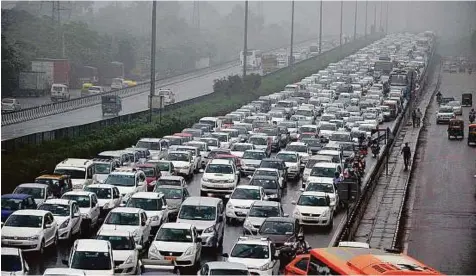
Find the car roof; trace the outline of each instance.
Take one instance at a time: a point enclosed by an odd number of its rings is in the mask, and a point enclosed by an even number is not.
[[[97,233],[96,237],[97,236],[113,236],[128,237],[132,237],[130,232],[128,231],[112,229],[100,229]]]
[[[192,228],[192,224],[186,223],[168,222],[170,223],[164,223],[161,228],[176,229],[190,229]]]
[[[231,161],[227,159],[214,159],[208,164],[214,164],[227,165],[231,165]]]
[[[325,177],[313,177],[311,182],[310,180],[307,185],[314,183],[323,184],[333,184],[334,182],[333,178]]]
[[[326,197],[327,195],[328,194],[324,192],[310,191],[306,191],[301,194],[302,195],[306,196],[308,195],[322,197]]]
[[[249,185],[240,185],[236,187],[235,190],[240,189],[253,189],[258,190],[262,188],[261,186]]]
[[[39,216],[43,216],[48,213],[50,213],[50,211],[43,210],[31,209],[21,209],[23,210],[18,210],[13,213],[15,215],[30,215]]]
[[[82,275],[86,275],[84,271],[79,269],[65,268],[47,268],[44,273],[43,275],[71,275],[75,276]]]
[[[109,212],[120,213],[138,213],[144,210],[140,208],[130,207],[117,207],[113,209]]]
[[[257,200],[252,203],[252,206],[272,206],[279,207],[281,203],[276,201],[261,201]]]
[[[153,199],[157,199],[163,197],[163,195],[162,193],[150,192],[136,192],[130,197],[133,198],[142,198]]]
[[[278,173],[279,173],[278,169],[274,168],[257,168],[256,171],[258,170],[265,171],[272,171]]]
[[[265,223],[266,221],[281,222],[286,222],[294,224],[297,221],[293,218],[287,217],[268,217],[265,219]]]
[[[334,168],[340,165],[341,164],[329,162],[319,162],[317,163],[313,166],[313,168],[316,167],[330,168]]]
[[[260,175],[259,175],[256,175],[251,178],[253,179],[258,179],[277,180],[277,176]]]
[[[21,252],[20,249],[16,248],[8,247],[3,247],[2,245],[1,251],[1,255],[11,255],[20,256]]]
[[[3,199],[23,199],[27,198],[32,197],[32,195],[26,194],[5,194],[0,197]]]
[[[299,154],[295,151],[289,151],[283,150],[279,152],[275,155],[277,156],[279,154],[292,154],[297,155]],[[278,159],[280,158],[275,157]]]
[[[109,252],[110,247],[109,242],[104,240],[88,239],[79,239],[75,241],[75,246],[74,246],[76,251],[101,252]]]
[[[207,262],[206,264],[210,270],[216,269],[239,270],[248,270],[248,267],[244,264],[235,262],[221,261],[213,261],[211,262]]]
[[[182,206],[187,205],[207,206],[217,206],[218,203],[222,201],[221,199],[212,197],[208,197],[190,196],[192,197],[188,197],[182,204]]]
[[[181,176],[170,175],[166,176],[162,176],[159,180],[170,180],[179,181],[183,179],[185,179]]]
[[[86,187],[91,188],[98,188],[111,189],[115,187],[114,185],[108,184],[91,184]]]
[[[24,183],[19,185],[16,187],[21,187],[38,188],[47,188],[48,186],[47,184],[35,183]]]
[[[262,160],[262,161],[275,162],[284,162],[283,160],[276,158],[265,158],[263,159]]]
[[[73,201],[69,199],[48,199],[41,204],[48,204],[65,205],[71,205],[69,204]]]
[[[85,191],[69,191],[71,192],[67,192],[62,196],[67,195],[76,195],[85,196],[89,196],[95,193],[91,192]]]

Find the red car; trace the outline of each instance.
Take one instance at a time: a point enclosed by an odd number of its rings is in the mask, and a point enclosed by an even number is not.
[[[145,164],[141,164],[137,165],[137,169],[138,168],[144,172],[146,176],[147,187],[147,191],[153,191],[156,184],[156,182],[161,176],[161,172],[158,166],[158,163],[143,163]]]
[[[284,275],[307,275],[307,268],[310,254],[300,254],[302,255],[298,255],[287,265],[286,266],[284,270]]]

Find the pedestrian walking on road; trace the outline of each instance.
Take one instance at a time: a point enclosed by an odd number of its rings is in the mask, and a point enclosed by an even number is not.
[[[413,127],[417,126],[416,125],[417,114],[416,110],[413,110],[412,113],[412,117]]]
[[[408,147],[408,142],[406,142],[404,147],[403,148],[401,152],[403,154],[404,160],[405,169],[403,170],[407,171],[408,169],[409,162],[411,157],[411,150],[409,146]]]

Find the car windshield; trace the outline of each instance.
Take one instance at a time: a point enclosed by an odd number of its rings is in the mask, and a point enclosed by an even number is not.
[[[461,106],[460,102],[456,101],[452,101],[446,104],[449,106],[456,107]]]
[[[270,168],[279,169],[277,170],[283,169],[280,162],[278,161],[262,161],[260,165],[260,167],[265,168]]]
[[[169,161],[183,161],[188,162],[189,160],[189,155],[185,153],[169,153],[167,159]]]
[[[180,212],[178,216],[180,219],[191,220],[197,220],[214,221],[216,217],[216,207],[212,206],[198,206],[186,205],[182,205]]]
[[[351,139],[350,134],[346,133],[334,133],[330,136],[330,140],[333,141],[340,141],[342,142],[351,141]]]
[[[65,199],[73,200],[77,202],[79,207],[82,208],[89,208],[91,207],[90,202],[90,197],[87,195],[83,195],[65,194],[67,195],[63,195],[62,198]]]
[[[209,164],[206,169],[205,173],[222,174],[232,174],[233,172],[232,166],[228,165],[216,164]]]
[[[45,203],[47,204],[43,204],[37,208],[40,210],[43,210],[50,211],[53,215],[58,216],[69,216],[70,214],[70,209],[69,205],[51,204]]]
[[[269,248],[267,245],[255,244],[236,244],[233,249],[230,255],[231,257],[240,258],[262,259],[268,259],[269,257]]]
[[[337,128],[335,124],[323,124],[320,126],[320,130],[335,131],[337,130]]]
[[[316,128],[311,127],[307,127],[303,126],[299,128],[299,132],[302,133],[310,132],[314,133],[316,132]]]
[[[212,269],[209,271],[209,275],[249,275],[249,274],[248,270],[232,269]]]
[[[281,101],[277,103],[276,106],[279,107],[289,108],[292,107],[292,103],[290,102],[283,102]]]
[[[182,186],[182,182],[180,180],[164,179],[159,179],[157,182],[157,186],[163,185],[178,186]]]
[[[228,136],[224,134],[212,133],[211,135],[212,137],[217,139],[221,142],[227,142],[227,138]]]
[[[108,270],[112,269],[111,264],[111,260],[112,256],[107,252],[100,252],[80,251],[76,251],[73,256],[71,263],[71,268],[85,270]]]
[[[158,162],[158,166],[160,170],[160,171],[164,171],[168,172],[170,169],[170,163],[168,162]]]
[[[33,198],[38,199],[44,199],[45,197],[45,189],[41,188],[29,187],[17,187],[14,192],[16,194],[27,194],[33,196]]]
[[[184,151],[188,152],[193,156],[197,155],[196,154],[196,150],[195,149],[187,148],[180,148],[180,147],[175,150],[180,151]]]
[[[154,191],[156,192],[165,194],[164,195],[165,199],[181,199],[183,194],[182,189],[177,188],[165,187],[159,187]]]
[[[206,143],[207,143],[208,146],[212,146],[217,147],[219,142],[218,140],[214,139],[209,139],[203,138],[199,140]]]
[[[254,175],[259,176],[261,175],[266,176],[273,176],[278,177],[279,175],[280,174],[276,171],[268,170],[261,170],[259,169],[255,171]]]
[[[1,209],[4,210],[8,210],[13,211],[17,210],[22,209],[22,204],[23,200],[21,199],[6,198],[2,198],[1,201]]]
[[[272,128],[265,128],[258,131],[261,133],[263,133],[269,136],[277,136],[279,135],[277,127],[276,129],[274,128],[270,129]]]
[[[308,150],[306,145],[288,145],[286,148],[287,151],[293,151],[298,152],[307,153]]]
[[[326,198],[312,195],[301,195],[298,201],[297,205],[304,206],[308,206],[321,207],[328,206]]]
[[[278,185],[277,181],[273,179],[259,179],[255,178],[250,181],[250,185],[259,186],[263,187],[265,189],[277,189]]]
[[[321,167],[317,166],[319,167],[313,167],[311,171],[310,176],[317,177],[326,177],[331,178],[335,177],[336,168],[331,168]]]
[[[280,216],[280,212],[278,207],[276,206],[254,206],[250,209],[248,217],[276,217]]]
[[[261,199],[261,195],[260,190],[256,189],[250,189],[236,188],[232,194],[231,197],[231,199],[235,199],[254,200],[259,200]]]
[[[243,152],[247,150],[253,149],[253,145],[243,144],[235,144],[231,147],[231,151],[234,151]]]
[[[97,195],[97,198],[102,199],[111,199],[112,197],[112,189],[108,188],[106,188],[90,187],[87,186],[83,189],[86,191],[94,193]]]
[[[55,174],[68,175],[72,178],[70,179],[86,179],[86,174],[85,170],[77,169],[78,170],[70,169],[55,169],[54,172]]]
[[[266,156],[267,155],[263,152],[257,152],[245,151],[243,155],[242,159],[261,160],[265,158]]]
[[[251,137],[249,140],[249,142],[255,145],[265,145],[269,144],[266,142],[268,141],[267,137]]]
[[[95,239],[109,241],[111,244],[112,250],[134,250],[135,248],[135,243],[133,239],[125,236],[110,236],[98,235]]]
[[[292,235],[294,230],[294,226],[293,224],[288,222],[272,221],[265,221],[262,225],[259,231],[260,234],[275,235]]]
[[[181,229],[165,228],[161,228],[158,232],[156,236],[156,241],[177,242],[192,242],[192,234],[190,229]]]
[[[308,117],[312,117],[313,115],[313,111],[309,110],[297,110],[295,114],[298,115],[300,115]]]
[[[320,140],[318,139],[302,139],[301,141],[311,147],[320,147],[321,145]]]
[[[340,145],[343,151],[354,151],[354,147],[353,143],[341,143]]]
[[[1,271],[4,272],[15,272],[22,271],[22,264],[21,259],[19,255],[8,255],[2,254],[1,257],[2,262],[1,263]]]
[[[161,200],[157,198],[130,198],[127,203],[126,207],[133,207],[142,209],[148,211],[158,211],[162,209],[162,200]]]
[[[141,166],[140,169],[141,170],[145,173],[146,177],[153,177],[157,174],[155,174],[155,169],[152,167]]]
[[[107,224],[117,225],[121,225],[138,226],[140,223],[140,218],[138,213],[129,213],[123,212],[125,213],[119,212],[110,212],[106,219],[104,223]]]
[[[42,216],[32,215],[18,215],[12,214],[6,221],[4,225],[4,226],[13,227],[37,228],[41,228],[42,226],[43,218]]]
[[[95,174],[108,174],[110,173],[111,165],[107,163],[95,163],[94,166],[94,170]]]
[[[146,148],[150,150],[154,150],[156,151],[160,150],[160,143],[158,142],[152,142],[138,141],[136,145],[137,148]]]
[[[284,118],[284,115],[282,113],[278,112],[269,112],[271,113],[267,113],[273,118]]]
[[[297,155],[295,154],[282,153],[278,153],[276,156],[277,159],[280,159],[286,162],[297,162]]]
[[[289,128],[297,128],[297,123],[292,121],[283,121],[285,122],[281,122],[277,125],[282,126]]]
[[[453,108],[451,107],[440,107],[439,112],[442,113],[453,113]]]
[[[312,182],[307,184],[306,191],[312,191],[328,193],[334,193],[334,189],[333,184],[327,183],[314,183]]]
[[[117,186],[123,186],[130,187],[135,186],[135,176],[132,174],[110,174],[105,181],[105,184],[109,184]]]

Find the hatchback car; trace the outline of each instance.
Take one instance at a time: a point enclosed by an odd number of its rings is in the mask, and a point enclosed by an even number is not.
[[[250,234],[252,235],[256,235],[259,229],[266,218],[271,217],[287,217],[288,215],[284,213],[281,203],[272,201],[255,201],[251,206],[243,225],[243,234],[246,235]]]
[[[230,223],[237,220],[244,220],[253,202],[257,200],[268,200],[264,190],[262,186],[244,185],[239,185],[232,193],[226,206],[226,222]]]
[[[259,186],[263,188],[269,200],[276,201],[280,202],[282,197],[281,186],[280,188],[278,177],[274,176],[254,175],[256,176],[253,176],[249,183],[249,185]]]

